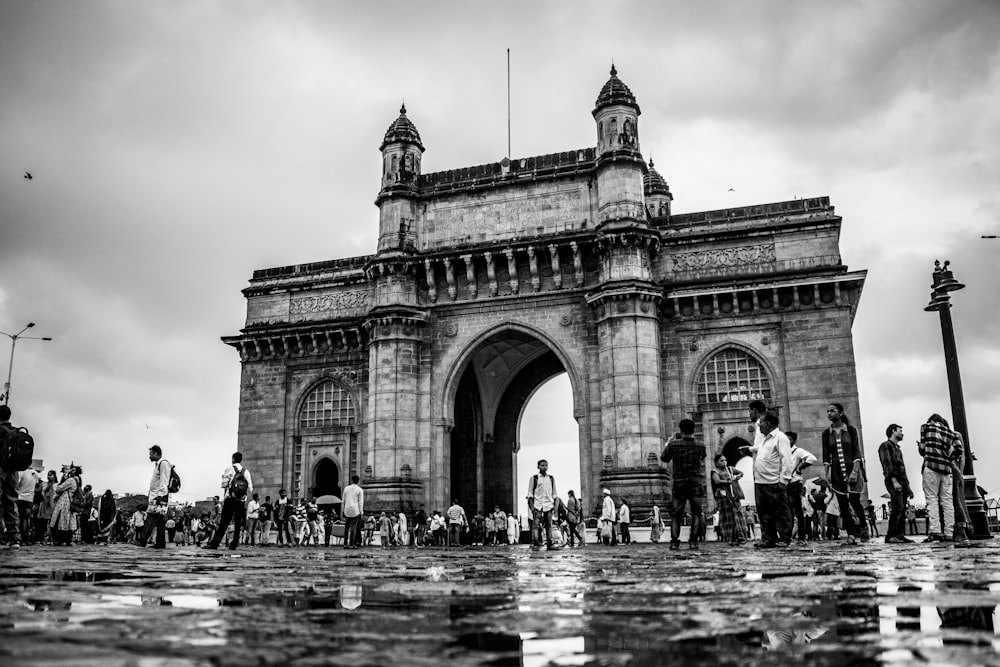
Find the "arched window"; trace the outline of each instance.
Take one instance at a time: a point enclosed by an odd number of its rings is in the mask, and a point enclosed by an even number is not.
[[[697,400],[699,404],[713,404],[746,403],[752,400],[762,400],[767,404],[772,396],[770,380],[764,367],[758,360],[743,350],[736,348],[726,348],[713,356],[705,363],[699,383]]]
[[[327,380],[314,388],[305,399],[300,412],[300,428],[318,428],[334,426],[353,426],[356,418],[354,403],[349,392],[340,385],[332,380]]]

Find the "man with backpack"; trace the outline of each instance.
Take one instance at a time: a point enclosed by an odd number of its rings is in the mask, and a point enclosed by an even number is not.
[[[139,541],[140,546],[145,546],[149,538],[155,532],[154,549],[166,549],[166,517],[168,505],[170,480],[172,467],[169,462],[162,458],[162,450],[160,446],[154,444],[149,449],[149,460],[155,464],[149,487],[148,503],[145,532]]]
[[[26,429],[15,429],[10,422],[12,412],[8,405],[0,405],[0,507],[8,546],[15,549],[21,546],[18,503],[18,491],[19,473],[29,468],[32,461],[33,449],[33,441],[28,434]]]
[[[543,536],[548,550],[556,550],[552,540],[552,515],[557,494],[554,476],[547,474],[548,466],[547,460],[543,459],[537,462],[538,472],[529,479],[528,497],[534,501],[529,508],[534,516],[534,521],[532,535],[532,548],[540,549]]]
[[[236,451],[232,456],[232,464],[223,472],[221,488],[225,491],[225,498],[222,509],[220,521],[213,537],[204,548],[216,550],[222,541],[231,522],[234,528],[233,536],[227,548],[234,551],[239,545],[241,531],[246,519],[246,502],[253,489],[250,472],[242,464],[242,453]]]

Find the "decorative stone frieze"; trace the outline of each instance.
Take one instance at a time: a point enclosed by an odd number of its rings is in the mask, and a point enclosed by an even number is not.
[[[672,269],[675,273],[727,267],[735,267],[766,263],[773,263],[775,259],[775,249],[772,243],[746,246],[677,253],[671,255]]]

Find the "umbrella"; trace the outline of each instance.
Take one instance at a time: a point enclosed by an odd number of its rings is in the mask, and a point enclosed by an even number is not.
[[[342,502],[340,498],[336,496],[332,495],[323,495],[315,499],[315,503],[318,505],[329,505],[338,504]]]

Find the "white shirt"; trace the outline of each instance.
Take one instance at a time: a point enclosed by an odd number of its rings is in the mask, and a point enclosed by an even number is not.
[[[605,495],[603,500],[601,520],[614,522],[616,513],[614,502],[610,495]]]
[[[248,498],[252,496],[253,489],[254,489],[251,477],[250,471],[244,467],[240,462],[229,466],[225,469],[222,475],[222,481],[221,488],[226,492],[226,496],[228,496],[228,490],[232,480],[235,475],[237,469],[241,469],[248,484],[247,495]]]
[[[795,471],[801,463],[803,466],[814,464],[817,460],[816,456],[796,445],[790,448],[792,460],[792,470]],[[800,471],[792,473],[791,482],[803,482],[803,476]]]
[[[18,500],[29,502],[34,500],[34,494],[39,477],[37,471],[31,468],[18,472],[17,488]]]
[[[621,523],[630,523],[630,510],[627,504],[623,503],[619,510],[619,519]]]
[[[551,475],[538,473],[531,478],[534,488],[532,492],[535,509],[545,512],[552,510],[554,506],[554,498],[556,493],[554,479]]]
[[[776,428],[765,436],[760,447],[750,448],[754,455],[753,469],[755,484],[767,484],[788,483],[791,477],[792,460],[789,440],[783,432]]]
[[[154,501],[157,497],[168,495],[168,487],[171,469],[170,463],[161,457],[158,461],[154,462],[154,470],[151,479],[149,489],[149,498],[150,502]]]
[[[255,500],[251,499],[247,504],[247,519],[259,519],[259,510],[260,504]]]
[[[356,517],[361,515],[364,510],[364,496],[363,489],[358,485],[352,483],[343,489],[342,510],[344,517]]]

